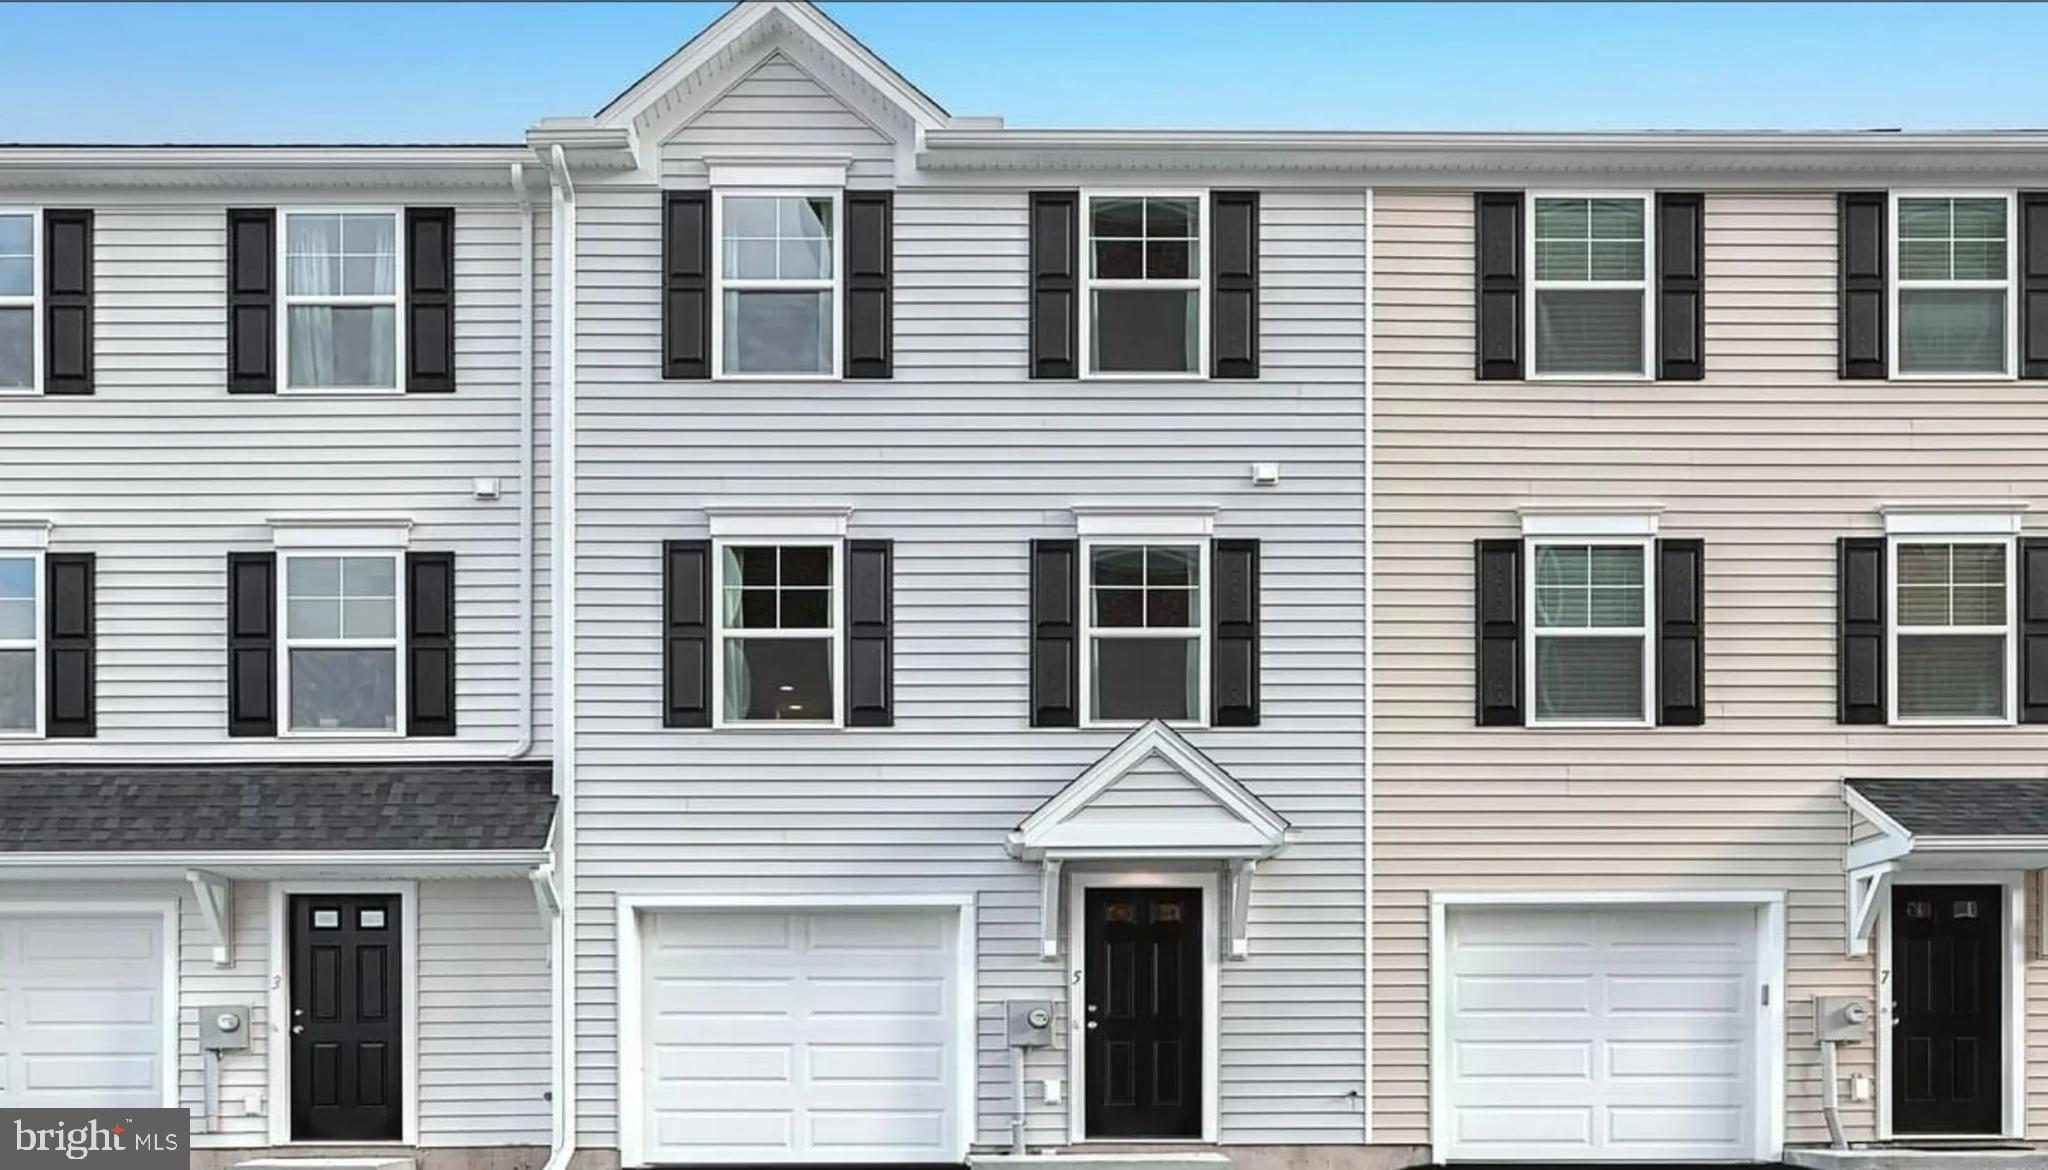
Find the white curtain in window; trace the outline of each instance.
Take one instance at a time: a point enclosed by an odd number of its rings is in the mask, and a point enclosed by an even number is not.
[[[724,719],[731,720],[743,719],[751,709],[751,674],[741,641],[728,636],[721,651],[724,657]],[[743,592],[734,588],[722,588],[723,628],[729,631],[740,627]],[[720,581],[728,586],[743,581],[739,558],[734,548],[727,547],[722,550]]]

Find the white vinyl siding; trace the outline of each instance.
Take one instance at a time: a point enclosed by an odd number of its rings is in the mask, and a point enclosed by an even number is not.
[[[1375,473],[1374,1119],[1379,1142],[1428,1142],[1427,904],[1431,890],[1598,888],[1774,889],[1788,895],[1787,1140],[1826,1144],[1809,1010],[1814,994],[1876,995],[1873,959],[1844,957],[1844,775],[2021,776],[2048,751],[2048,728],[2028,724],[1997,731],[1845,726],[1836,722],[1837,537],[1883,531],[1876,504],[1891,499],[2048,500],[2048,478],[2034,434],[2048,419],[2038,391],[1989,381],[1907,381],[1880,387],[1839,379],[1837,190],[1707,190],[1705,227],[1707,381],[1696,383],[1571,382],[1568,392],[1509,394],[1474,377],[1473,196],[1469,187],[1376,193]],[[1564,501],[1663,504],[1661,526],[1706,540],[1706,727],[1638,732],[1473,727],[1472,611],[1443,603],[1471,593],[1474,539],[1512,533],[1516,505]],[[2027,1021],[2032,1077],[2048,1076],[2048,1013],[2032,1010]],[[1874,1138],[1873,1107],[1843,1097],[1843,1119],[1854,1142]],[[1871,1045],[1844,1047],[1841,1075],[1874,1072]],[[2048,1136],[2048,1100],[2037,1084],[2029,1105],[2030,1136]],[[2028,963],[2029,995],[2048,985],[2048,962]]]
[[[97,738],[38,743],[38,755],[62,760],[309,759],[333,751],[319,740],[226,738],[226,553],[269,548],[271,516],[336,511],[411,518],[415,542],[457,555],[457,736],[444,740],[352,743],[352,759],[475,758],[507,747],[519,733],[519,218],[508,191],[483,199],[443,190],[412,197],[455,207],[456,394],[368,396],[226,394],[226,205],[180,192],[65,199],[94,206],[95,394],[0,399],[0,496],[7,515],[51,518],[53,543],[96,553]],[[536,424],[543,442],[536,493],[541,524],[547,523],[547,302],[543,292],[536,306]],[[547,539],[543,528],[536,562],[539,754],[548,751]],[[488,503],[473,498],[476,476],[498,477],[504,497]],[[283,204],[286,192],[238,191],[236,206]],[[547,228],[542,222],[535,234],[545,280]]]
[[[1223,965],[1219,1098],[1225,1141],[1279,1144],[1363,1141],[1363,943],[1363,192],[1261,185],[1261,380],[1189,393],[1186,383],[1028,379],[1027,190],[907,185],[896,190],[895,367],[893,380],[697,382],[686,395],[658,378],[660,191],[622,183],[580,186],[579,498],[579,1081],[581,1141],[599,1149],[618,1144],[614,900],[619,894],[965,894],[977,898],[978,1143],[1006,1143],[1010,1093],[1001,1001],[1066,998],[1063,968],[1038,957],[1039,871],[1004,854],[1004,835],[1123,737],[1125,729],[1046,731],[1028,728],[1029,541],[1073,537],[1075,502],[1170,498],[1216,503],[1218,535],[1262,540],[1263,725],[1194,735],[1197,745],[1295,824],[1299,840],[1257,870],[1250,960]],[[661,541],[705,535],[708,501],[777,499],[848,501],[852,536],[894,539],[895,727],[802,734],[759,728],[664,732],[659,715]],[[762,88],[763,66],[660,146],[669,181],[690,186],[698,158],[722,154],[753,128],[785,153],[828,152],[850,132],[845,104],[798,114]],[[1029,1138],[1034,1145],[1066,1141],[1068,1107],[1030,1093]],[[1031,1052],[1031,1079],[1068,1077],[1066,1049]],[[1279,492],[1248,483],[1252,459],[1282,461],[1288,478]],[[857,150],[852,182],[874,173]]]

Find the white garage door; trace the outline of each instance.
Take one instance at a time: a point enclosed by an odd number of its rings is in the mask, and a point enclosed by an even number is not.
[[[1755,907],[1662,905],[1582,908],[1454,907],[1447,912],[1447,1158],[1482,1160],[1745,1160],[1755,1155],[1761,1094],[1756,1035],[1760,1000]]]
[[[645,1159],[651,1163],[820,1162],[956,1162],[957,911],[891,910],[794,912],[663,911],[645,918],[641,943]]]
[[[160,1107],[163,1103],[164,922],[160,916],[106,917],[82,915],[0,915],[0,1107]]]

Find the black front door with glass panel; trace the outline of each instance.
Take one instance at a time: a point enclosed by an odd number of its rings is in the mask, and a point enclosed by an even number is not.
[[[399,897],[395,895],[295,895],[290,898],[291,1110],[294,1141],[377,1142],[403,1140],[403,988]]]
[[[1892,902],[1892,1128],[1896,1134],[1993,1135],[2002,1132],[2003,966],[2003,889],[1996,885],[1908,885],[1895,887]]]
[[[1202,1135],[1203,1013],[1202,894],[1198,888],[1089,888],[1084,901],[1084,997],[1085,1125],[1088,1138],[1195,1139]]]

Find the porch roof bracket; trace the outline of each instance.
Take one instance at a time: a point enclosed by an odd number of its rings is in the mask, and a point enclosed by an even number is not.
[[[213,944],[213,961],[216,966],[231,966],[234,960],[233,943],[234,902],[232,881],[213,872],[199,869],[187,869],[185,877],[194,894],[202,919]]]
[[[1248,931],[1249,907],[1252,881],[1258,862],[1254,858],[1231,861],[1228,866],[1228,904],[1226,958],[1233,960],[1243,960],[1249,957]]]
[[[1059,935],[1061,877],[1063,861],[1046,857],[1041,863],[1041,902],[1040,937],[1041,959],[1045,961],[1055,961],[1060,955]]]
[[[1892,878],[1899,866],[1896,861],[1884,861],[1847,871],[1847,924],[1846,955],[1853,957],[1867,955],[1872,934]]]

